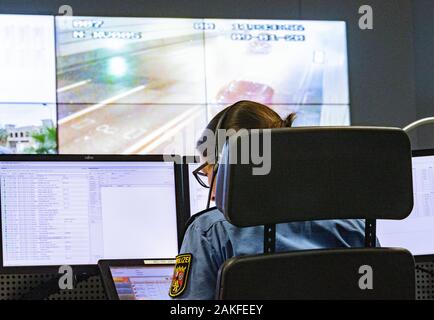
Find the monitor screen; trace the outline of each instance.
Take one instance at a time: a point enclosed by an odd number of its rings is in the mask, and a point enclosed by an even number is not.
[[[162,265],[154,266],[150,265],[117,267],[111,266],[110,270],[112,278],[119,300],[170,300],[169,293],[174,268],[174,264],[170,264],[168,265]]]
[[[96,264],[99,259],[119,259],[167,257],[175,257],[178,251],[176,198],[175,187],[174,164],[169,162],[91,162],[69,162],[55,161],[35,162],[19,161],[11,162],[1,161],[0,166],[1,210],[3,267],[22,266],[79,265]]]
[[[53,16],[35,15],[0,15],[0,41],[2,50],[0,52],[0,154],[23,153],[27,154],[38,153],[58,153],[57,145],[56,91],[55,26]]]
[[[206,209],[209,191],[209,189],[205,188],[199,184],[193,175],[193,171],[201,165],[197,163],[188,163],[188,171],[189,191],[190,211],[190,215],[193,215],[201,211]],[[214,206],[214,202],[211,202],[210,207]]]
[[[401,221],[381,220],[377,220],[377,233],[381,246],[386,247],[400,247],[408,249],[414,255],[430,255],[434,254],[434,155],[428,156],[413,157],[413,180],[414,206],[412,212],[409,217]]]
[[[13,104],[37,104],[34,108],[38,108],[38,104],[56,104],[56,82],[54,20],[52,16],[22,15],[0,15],[0,41],[1,45],[0,56],[0,68],[1,72],[0,83],[0,104],[5,104],[13,106]],[[2,119],[3,122],[8,119]]]
[[[161,18],[0,15],[0,41],[7,50],[0,51],[0,153],[122,154],[194,154],[197,139],[211,118],[226,106],[240,100],[253,100],[268,105],[283,117],[292,112],[298,113],[294,126],[329,125],[350,125],[347,45],[345,22],[339,21]]]

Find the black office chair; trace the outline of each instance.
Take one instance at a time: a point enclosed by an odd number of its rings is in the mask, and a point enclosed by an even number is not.
[[[264,253],[253,256],[234,257],[224,262],[219,272],[216,295],[218,299],[415,299],[415,276],[413,256],[406,249],[386,248],[376,248],[375,219],[405,219],[410,213],[413,206],[412,175],[410,142],[407,135],[401,129],[358,127],[325,127],[318,128],[271,129],[271,171],[266,175],[252,175],[252,169],[256,167],[250,159],[248,164],[232,164],[235,158],[241,159],[241,141],[247,137],[263,141],[265,132],[252,131],[247,134],[241,134],[226,143],[217,175],[216,204],[230,223],[239,227],[264,225]],[[275,253],[275,224],[282,223],[333,219],[365,219],[365,248],[337,248]]]

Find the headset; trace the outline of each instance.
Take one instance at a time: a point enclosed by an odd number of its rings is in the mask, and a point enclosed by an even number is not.
[[[219,135],[218,130],[223,126],[224,122],[226,119],[229,112],[236,106],[237,106],[237,103],[235,103],[228,107],[227,108],[220,118],[216,126],[215,131],[215,140],[214,157],[215,157],[214,161],[213,172],[210,185],[210,189],[208,194],[207,205],[207,209],[211,208],[210,207],[211,197],[214,183],[217,175],[219,164],[220,159],[219,158],[219,143],[218,139]]]

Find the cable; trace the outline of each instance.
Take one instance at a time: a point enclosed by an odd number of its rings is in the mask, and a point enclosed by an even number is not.
[[[207,205],[207,209],[211,208],[210,207],[211,200],[211,196],[213,191],[213,185],[217,174],[218,168],[218,166],[215,166],[213,170],[213,175],[212,175],[210,187],[208,195]]]
[[[403,128],[404,131],[408,133],[410,131],[420,126],[422,126],[428,124],[434,124],[434,117],[427,117],[429,118],[424,118],[416,121],[410,124]]]

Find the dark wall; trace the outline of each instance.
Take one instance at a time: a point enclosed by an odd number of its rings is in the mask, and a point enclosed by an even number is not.
[[[30,1],[10,0],[0,0],[0,13],[25,13],[56,14],[60,5],[69,4],[74,8],[74,15],[200,17],[232,18],[323,19],[345,20],[348,25],[348,41],[350,64],[350,88],[352,121],[353,125],[380,125],[401,127],[423,116],[434,114],[433,88],[434,44],[433,28],[434,0],[275,0],[271,1],[257,0],[176,0],[160,0],[156,1],[138,0],[34,0]],[[374,30],[360,30],[358,26],[359,15],[358,8],[364,4],[372,5],[374,12]],[[432,131],[420,130],[411,135],[414,148],[434,146]]]

